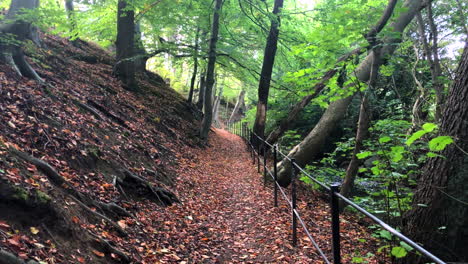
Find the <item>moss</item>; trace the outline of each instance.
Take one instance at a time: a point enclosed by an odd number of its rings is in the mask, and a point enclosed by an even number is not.
[[[24,201],[27,201],[29,199],[29,195],[27,191],[24,189],[20,187],[15,186],[14,189],[14,191],[13,198]]]
[[[46,204],[50,202],[51,201],[51,197],[47,194],[39,190],[36,190],[36,195],[38,202],[42,204]]]

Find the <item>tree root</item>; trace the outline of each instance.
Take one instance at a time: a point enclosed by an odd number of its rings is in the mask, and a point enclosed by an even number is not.
[[[88,104],[92,105],[94,107],[112,120],[122,126],[130,130],[131,130],[130,128],[123,119],[111,113],[102,106],[96,102],[92,100],[88,100]]]
[[[125,187],[132,187],[136,184],[147,189],[154,197],[158,201],[163,205],[171,205],[175,202],[180,202],[176,196],[176,195],[169,191],[165,189],[157,187],[154,187],[151,183],[144,179],[134,174],[127,169],[123,169],[124,178],[117,178],[117,183]]]
[[[43,172],[54,185],[59,187],[65,189],[69,196],[83,208],[94,216],[98,218],[103,219],[116,229],[122,236],[126,236],[127,234],[120,226],[106,216],[100,213],[94,211],[86,204],[89,204],[98,208],[99,208],[105,212],[111,212],[114,214],[126,216],[132,216],[126,210],[117,205],[113,203],[107,204],[101,202],[97,202],[84,195],[78,191],[67,181],[51,166],[47,163],[39,159],[33,157],[23,152],[17,150],[13,148],[10,148],[9,151],[24,160],[36,166],[39,170]]]
[[[119,234],[123,236],[127,236],[128,235],[126,231],[122,229],[119,225],[106,216],[98,212],[94,211],[85,204],[75,197],[74,196],[71,196],[69,197],[73,200],[77,203],[88,212],[94,216],[101,219],[105,221],[115,228],[119,233]]]
[[[130,213],[123,208],[118,205],[114,203],[106,203],[98,202],[99,207],[106,212],[114,214],[118,216],[133,217]]]
[[[86,111],[90,112],[93,115],[99,120],[102,120],[102,118],[98,111],[94,108],[75,99],[72,99],[73,103],[74,103],[79,107]]]
[[[2,249],[0,249],[0,264],[36,264],[38,263],[32,260],[31,260],[27,262],[24,261],[18,257],[17,257],[11,253],[6,251]]]
[[[95,238],[95,243],[99,245],[105,252],[106,253],[111,253],[117,255],[121,259],[123,263],[130,263],[131,261],[130,257],[125,253],[119,250],[112,245],[110,241],[103,239],[94,234],[90,232],[88,232],[91,236]]]

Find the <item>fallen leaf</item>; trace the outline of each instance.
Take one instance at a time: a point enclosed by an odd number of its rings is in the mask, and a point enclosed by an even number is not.
[[[30,227],[30,232],[35,235],[39,233],[39,230],[35,227]]]
[[[105,255],[105,254],[101,252],[96,250],[92,250],[92,252],[96,255],[100,257],[104,257]]]

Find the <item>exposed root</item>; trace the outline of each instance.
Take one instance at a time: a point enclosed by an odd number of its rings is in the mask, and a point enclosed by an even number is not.
[[[132,215],[127,211],[125,209],[114,203],[106,203],[98,202],[99,207],[106,212],[117,215],[118,216],[132,217]]]
[[[131,258],[125,253],[120,250],[119,250],[112,245],[110,241],[103,239],[94,234],[90,232],[89,233],[90,235],[95,238],[95,243],[97,243],[99,247],[101,247],[104,252],[110,254],[114,254],[118,256],[121,260],[122,263],[129,263],[131,262]]]
[[[71,187],[71,185],[51,166],[47,163],[39,159],[33,157],[28,154],[18,150],[14,148],[9,148],[9,151],[19,157],[25,161],[30,163],[36,166],[39,170],[43,172],[54,185],[62,187],[66,185],[67,186]]]
[[[64,188],[71,198],[76,202],[83,208],[92,215],[98,218],[102,219],[107,222],[117,230],[122,236],[126,236],[127,234],[120,226],[106,216],[102,214],[92,210],[87,204],[100,208],[104,211],[111,212],[118,215],[130,216],[130,214],[124,209],[115,204],[107,204],[99,202],[95,202],[78,191],[68,182],[51,166],[47,163],[39,159],[33,157],[23,152],[17,150],[13,148],[10,148],[9,151],[16,155],[22,159],[34,165],[47,176],[52,183],[60,188]]]
[[[144,188],[152,194],[156,200],[160,202],[163,205],[170,205],[176,202],[180,202],[176,196],[176,195],[169,191],[165,189],[157,187],[154,187],[151,183],[144,179],[134,174],[130,171],[127,168],[122,171],[125,177],[121,178],[117,178],[117,183],[127,188],[131,187],[135,187],[135,184],[140,186]]]
[[[102,118],[98,111],[94,108],[77,100],[73,99],[72,99],[73,101],[76,105],[84,110],[89,112],[99,120],[102,120]]]
[[[2,249],[0,249],[0,264],[36,264],[38,263],[32,260],[31,260],[27,262],[24,261],[18,257],[9,252],[6,251]]]
[[[123,119],[113,114],[107,110],[102,106],[96,102],[92,100],[88,100],[88,103],[97,109],[112,120],[122,126],[130,130],[131,130],[130,128]]]
[[[127,236],[128,235],[126,231],[122,229],[119,225],[106,216],[98,212],[94,211],[85,204],[75,197],[74,196],[70,196],[70,198],[80,205],[85,210],[92,215],[103,220],[109,224],[113,227],[118,231],[120,235],[125,236]]]

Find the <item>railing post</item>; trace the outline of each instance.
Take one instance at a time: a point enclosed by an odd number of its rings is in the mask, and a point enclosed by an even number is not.
[[[277,207],[278,207],[278,194],[277,177],[277,146],[275,143],[273,151],[273,160],[274,164],[273,168],[274,172],[274,206]]]
[[[336,264],[341,264],[340,247],[340,230],[339,221],[340,223],[339,216],[339,201],[337,196],[336,195],[339,191],[340,184],[334,184],[330,186],[330,193],[331,197],[330,201],[331,205],[332,227],[332,241],[333,259],[333,263]]]
[[[249,135],[251,149],[252,157],[252,164],[255,165],[255,149],[253,144],[252,143],[253,139],[253,135],[252,130],[249,130],[250,137]]]
[[[298,173],[295,164],[295,159],[291,159],[291,193],[292,211],[291,209],[292,215],[292,246],[295,247],[297,246],[297,217],[295,211],[297,204],[296,182],[296,177]]]
[[[263,167],[264,181],[264,185],[265,187],[267,183],[267,179],[266,164],[267,160],[266,149],[266,144],[263,140],[262,143],[263,149],[262,147],[263,155]]]
[[[256,138],[257,136],[257,170],[259,174],[260,172],[260,139],[257,135]]]

